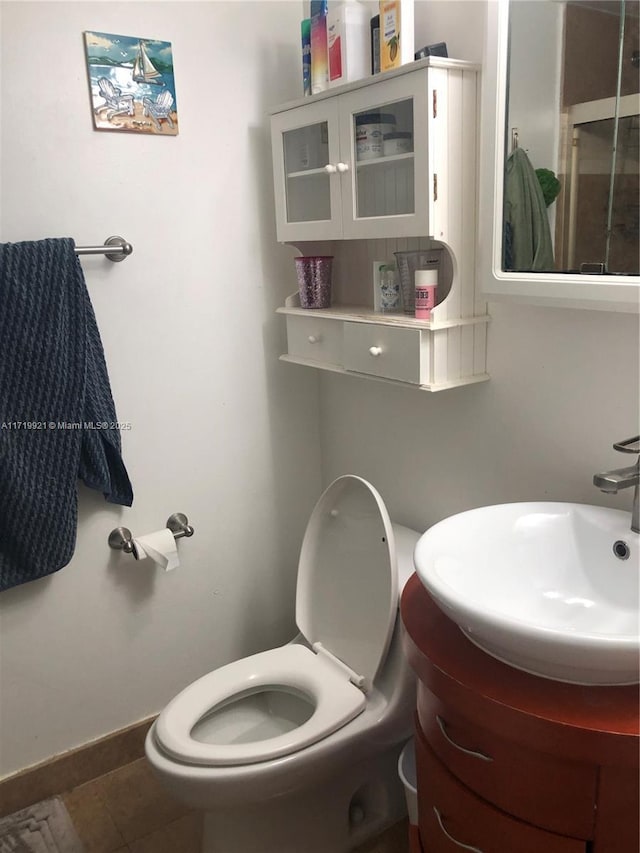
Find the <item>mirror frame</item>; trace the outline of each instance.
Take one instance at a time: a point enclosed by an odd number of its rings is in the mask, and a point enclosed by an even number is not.
[[[595,275],[505,272],[502,268],[502,238],[504,165],[506,153],[506,134],[509,10],[509,0],[488,0],[481,100],[481,128],[479,197],[480,229],[479,256],[480,286],[488,301],[512,301],[526,304],[581,308],[632,313],[640,313],[640,276]]]

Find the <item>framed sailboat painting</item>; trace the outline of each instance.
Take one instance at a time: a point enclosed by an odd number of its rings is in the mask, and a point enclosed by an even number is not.
[[[94,126],[96,130],[121,131],[171,136],[178,135],[178,120],[172,49],[170,42],[138,37],[86,31],[84,35]]]

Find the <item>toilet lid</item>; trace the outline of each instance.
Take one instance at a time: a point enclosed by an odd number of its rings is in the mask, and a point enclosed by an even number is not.
[[[296,620],[298,627],[311,645],[318,642],[359,675],[373,681],[387,653],[397,614],[398,586],[394,537],[390,518],[380,495],[370,483],[355,475],[346,475],[337,479],[326,489],[315,506],[306,529],[299,560],[296,602]]]

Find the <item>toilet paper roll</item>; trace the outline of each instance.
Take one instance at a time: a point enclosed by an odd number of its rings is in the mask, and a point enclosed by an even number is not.
[[[179,560],[176,541],[172,532],[168,528],[164,529],[133,539],[134,553],[137,560],[150,559],[166,571],[173,570],[179,566]]]

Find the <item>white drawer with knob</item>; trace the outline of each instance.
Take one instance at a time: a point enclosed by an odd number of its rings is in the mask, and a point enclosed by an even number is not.
[[[428,339],[430,332],[426,330],[405,328],[395,328],[391,326],[344,322],[344,366],[346,370],[417,384],[421,384],[428,381],[429,371],[429,352]]]
[[[285,306],[276,310],[286,316],[288,342],[287,353],[281,356],[282,360],[321,369],[387,381],[401,382],[429,392],[487,380],[485,351],[487,315],[448,322],[421,321],[402,314],[381,314],[368,307],[333,304],[328,309],[301,309],[297,293],[288,298]]]
[[[287,317],[287,327],[288,349],[289,356],[306,360],[326,363],[338,366],[342,364],[342,330],[343,324],[338,320],[329,319],[313,316],[313,310],[309,308],[310,316],[291,315]]]

